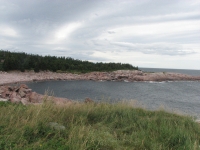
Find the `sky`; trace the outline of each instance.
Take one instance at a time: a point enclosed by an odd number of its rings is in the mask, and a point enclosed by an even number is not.
[[[75,59],[86,60],[94,62],[115,62],[128,63],[138,67],[159,68],[194,69],[200,70],[200,0],[0,0],[0,49],[4,50],[29,53],[33,54],[71,57]]]

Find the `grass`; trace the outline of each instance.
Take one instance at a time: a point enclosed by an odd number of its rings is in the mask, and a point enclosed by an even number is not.
[[[164,111],[149,111],[139,108],[133,108],[130,104],[122,103],[111,104],[105,103],[94,103],[88,104],[82,103],[78,103],[62,105],[56,105],[49,101],[41,105],[33,105],[25,106],[18,104],[13,104],[6,102],[0,102],[0,150],[8,149],[21,150],[27,149],[28,150],[34,149],[39,150],[89,150],[170,150],[196,150],[200,149],[200,128],[199,124],[195,123],[192,118],[168,113]],[[57,127],[50,125],[51,123],[59,125]],[[59,126],[63,126],[66,128],[59,128]]]

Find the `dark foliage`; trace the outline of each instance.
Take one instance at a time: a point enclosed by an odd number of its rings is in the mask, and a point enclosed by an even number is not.
[[[0,50],[0,70],[8,71],[11,70],[19,70],[23,72],[26,70],[32,70],[32,69],[36,72],[47,70],[54,71],[54,72],[58,70],[62,71],[75,72],[82,72],[82,73],[94,71],[110,71],[128,69],[132,70],[133,69],[137,71],[138,67],[133,67],[133,66],[129,64],[115,63],[104,63],[100,62],[96,63],[74,59],[69,57],[64,57],[46,56],[42,56],[30,54],[27,54],[23,52],[12,52]]]

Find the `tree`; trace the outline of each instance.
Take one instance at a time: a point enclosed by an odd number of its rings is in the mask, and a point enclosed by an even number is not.
[[[74,59],[70,57],[64,58],[66,57],[46,56],[42,56],[30,54],[13,52],[6,51],[0,50],[0,59],[1,59],[5,60],[3,64],[0,63],[0,68],[2,64],[2,69],[6,71],[11,70],[21,70],[21,71],[34,69],[35,72],[39,72],[39,70],[49,70],[54,71],[58,70],[67,71],[77,71],[81,72],[100,71],[109,71],[125,69],[134,69],[138,70],[138,67],[135,67],[129,64],[113,63],[101,63],[103,62],[96,63]]]
[[[39,72],[39,65],[36,61],[35,65],[34,70],[36,73]]]

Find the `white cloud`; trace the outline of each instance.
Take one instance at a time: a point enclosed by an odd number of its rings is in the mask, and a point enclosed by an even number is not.
[[[0,36],[4,36],[13,37],[17,37],[18,36],[17,31],[13,28],[6,25],[0,25]]]
[[[112,61],[116,61],[116,60],[118,53],[109,51],[106,52],[94,51],[93,54],[89,55],[94,58],[99,58],[108,60],[109,62]]]
[[[164,23],[167,19],[167,21],[180,20],[187,18],[196,17],[194,16],[199,16],[200,12],[200,11],[194,11],[190,12],[186,12],[174,13],[164,14],[164,15],[162,14],[146,16],[133,16],[132,19],[137,19],[139,21],[146,21],[144,22],[148,21],[153,22],[164,21]]]
[[[56,31],[55,32],[55,38],[59,40],[63,40],[69,37],[71,34],[72,33],[78,29],[81,25],[83,23],[77,22],[73,22],[75,23],[68,23],[61,27]]]
[[[129,25],[111,29],[107,32],[105,32],[95,39],[103,40],[101,39],[113,40],[111,41],[119,40],[123,40],[123,38],[128,37],[145,36],[149,36],[149,38],[158,38],[180,34],[186,33],[194,31],[199,31],[200,33],[200,28],[199,23],[200,25],[200,20],[196,20],[192,21],[176,21],[166,22],[147,24],[133,25]],[[110,34],[111,31],[114,34]]]
[[[56,47],[52,49],[55,50],[62,50],[60,51],[65,50],[67,49],[63,47]]]
[[[177,68],[182,69],[186,68],[193,69],[200,69],[200,65],[198,64],[200,56],[200,54],[191,55],[179,56],[157,55],[159,54],[146,54],[138,52],[134,52],[126,51],[122,53],[118,52],[103,52],[95,51],[91,56],[97,59],[99,58],[101,59],[105,58],[107,59],[102,62],[118,62],[127,63],[127,62],[134,65],[134,66],[145,67],[151,66],[153,68],[172,68],[176,69]],[[95,62],[97,61],[92,60]],[[179,65],[182,64],[182,66]]]
[[[170,55],[184,55],[193,54],[198,52],[195,48],[191,47],[194,45],[188,44],[190,45],[183,44],[167,43],[165,42],[145,44],[143,43],[137,43],[119,42],[113,42],[114,45],[117,45],[123,47],[128,50],[135,51],[139,51],[143,53],[150,54]],[[198,46],[200,46],[199,44]]]
[[[59,44],[70,43],[70,41],[72,41],[71,37],[73,34],[74,33],[84,24],[80,22],[72,22],[70,23],[66,23],[63,25],[54,27],[54,30],[49,32],[49,34],[48,32],[45,38],[44,36],[43,43],[44,43],[48,45],[53,45],[57,46]]]

